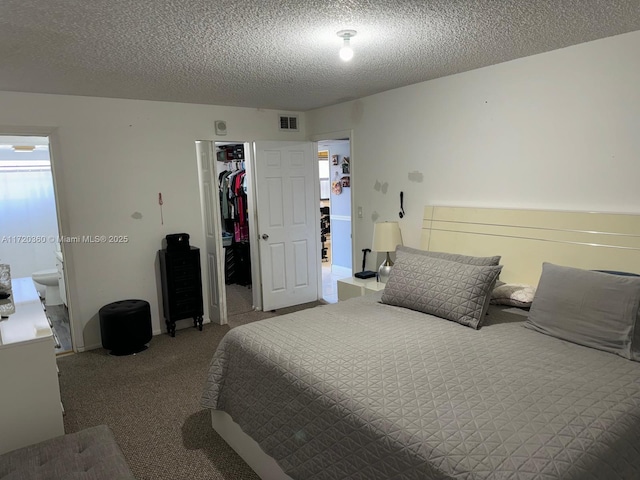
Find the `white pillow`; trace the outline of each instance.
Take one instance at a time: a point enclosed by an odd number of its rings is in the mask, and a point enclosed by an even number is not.
[[[524,308],[530,307],[533,301],[537,288],[531,285],[515,283],[505,283],[494,288],[491,295],[491,304],[500,305],[506,305]]]

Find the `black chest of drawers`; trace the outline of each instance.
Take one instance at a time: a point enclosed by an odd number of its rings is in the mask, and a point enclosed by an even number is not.
[[[188,249],[170,250],[164,249],[159,252],[163,299],[164,315],[168,332],[171,336],[175,336],[175,322],[180,319],[193,318],[194,326],[202,330],[203,316],[203,300],[200,261],[200,250],[196,247],[189,247]]]

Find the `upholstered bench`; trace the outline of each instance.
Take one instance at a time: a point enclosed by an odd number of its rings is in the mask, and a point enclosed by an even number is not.
[[[74,433],[61,436],[0,455],[0,480],[135,480],[111,430],[104,424]]]

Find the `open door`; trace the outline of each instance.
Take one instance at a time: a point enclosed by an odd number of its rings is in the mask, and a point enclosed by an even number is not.
[[[255,143],[255,168],[260,264],[264,310],[271,310],[318,300],[318,268],[320,255],[319,240],[319,210],[317,184],[317,159],[312,142],[295,142],[264,141]]]
[[[222,244],[220,210],[216,172],[215,144],[211,141],[197,141],[196,148],[201,181],[201,198],[205,229],[206,253],[206,269],[208,273],[208,286],[207,297],[210,320],[216,323],[227,324],[227,313],[224,268],[224,250]]]

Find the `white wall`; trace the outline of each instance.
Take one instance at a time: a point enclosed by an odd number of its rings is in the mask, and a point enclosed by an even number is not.
[[[355,252],[370,245],[374,221],[399,220],[399,192],[404,191],[406,217],[400,221],[405,244],[418,247],[423,208],[425,204],[578,210],[640,213],[640,88],[640,35],[638,31],[414,85],[307,113],[307,130],[310,136],[340,130],[352,130],[352,184],[354,191],[354,208],[362,206],[364,219],[354,218]],[[376,267],[372,259],[367,268]]]
[[[131,298],[147,299],[151,305],[154,333],[164,328],[157,272],[157,253],[165,234],[183,232],[191,234],[191,244],[204,249],[204,243],[195,140],[299,140],[305,138],[303,117],[300,132],[278,132],[277,111],[255,109],[127,100],[0,92],[0,134],[33,131],[37,133],[53,129],[52,153],[63,235],[128,235],[127,244],[64,244],[65,268],[69,279],[72,314],[86,349],[101,346],[98,311],[101,306],[114,301]],[[215,120],[227,120],[228,136],[215,138],[213,126]],[[164,226],[160,223],[159,192],[163,194]]]
[[[356,206],[363,207],[364,219],[354,218],[354,252],[370,246],[374,221],[398,219],[400,190],[405,192],[405,218],[400,221],[406,245],[418,246],[423,205],[429,203],[440,204],[609,211],[638,213],[640,209],[640,160],[640,89],[640,32],[635,32],[415,85],[300,115],[301,132],[278,132],[277,113],[269,110],[142,101],[0,92],[0,134],[54,131],[52,151],[62,227],[64,235],[129,235],[128,244],[64,244],[65,266],[69,278],[72,313],[87,349],[100,345],[98,310],[104,304],[126,298],[140,298],[151,302],[154,331],[159,331],[164,322],[160,317],[156,255],[167,233],[189,232],[194,246],[204,247],[194,140],[298,140],[325,133],[352,130],[352,185]],[[213,120],[227,120],[229,135],[217,139],[214,135]],[[164,225],[160,224],[158,192],[164,193]],[[374,269],[382,259],[370,259],[368,269]],[[141,219],[131,217],[139,211]]]

